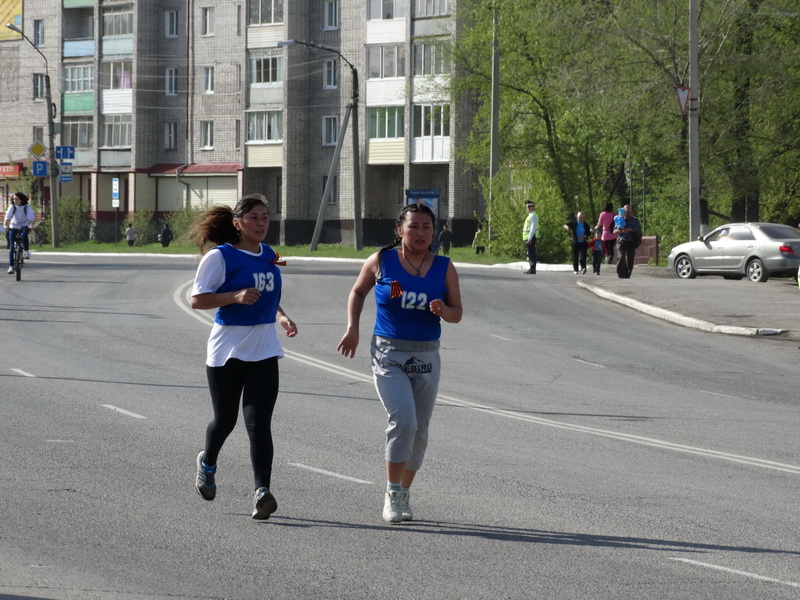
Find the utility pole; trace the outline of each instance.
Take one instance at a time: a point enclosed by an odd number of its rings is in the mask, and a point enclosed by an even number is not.
[[[498,33],[499,19],[497,6],[495,4],[493,19],[492,66],[491,97],[490,149],[489,190],[489,204],[490,216],[487,236],[490,241],[492,224],[491,211],[494,201],[493,189],[495,176],[499,170],[499,114],[500,96],[499,92],[500,82],[500,72],[499,49]]]
[[[689,126],[689,180],[690,185],[689,196],[689,220],[690,240],[694,240],[701,235],[700,202],[699,131],[699,90],[697,12],[697,0],[689,0],[689,12],[690,30],[689,34],[690,56]]]

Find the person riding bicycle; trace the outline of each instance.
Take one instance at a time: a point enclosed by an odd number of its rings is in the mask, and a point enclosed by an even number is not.
[[[35,220],[35,216],[27,195],[21,192],[17,192],[12,196],[13,204],[5,214],[4,223],[5,228],[8,230],[9,264],[8,274],[14,274],[14,244],[18,237],[22,241],[24,252],[24,258],[30,259],[28,233]]]

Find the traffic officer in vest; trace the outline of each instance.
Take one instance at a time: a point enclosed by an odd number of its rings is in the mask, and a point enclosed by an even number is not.
[[[527,200],[526,205],[528,211],[523,228],[523,240],[524,241],[529,264],[529,269],[524,273],[529,274],[536,274],[537,255],[536,250],[536,239],[538,235],[539,227],[539,223],[538,216],[535,210],[535,203]]]

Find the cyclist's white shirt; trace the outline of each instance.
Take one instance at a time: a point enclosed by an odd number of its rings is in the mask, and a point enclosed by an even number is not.
[[[6,213],[5,220],[9,221],[9,213],[12,213],[10,221],[10,229],[21,229],[25,227],[29,227],[34,223],[35,216],[31,207],[30,204],[17,206],[15,203]]]

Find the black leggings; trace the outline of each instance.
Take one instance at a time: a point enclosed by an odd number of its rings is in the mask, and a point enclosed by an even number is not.
[[[206,367],[214,415],[214,419],[207,426],[204,462],[209,465],[215,465],[224,442],[234,429],[238,417],[240,397],[242,401],[242,411],[250,441],[250,451],[256,489],[260,487],[270,487],[273,456],[273,444],[271,430],[271,421],[279,387],[278,357],[274,357],[256,362],[247,362],[232,358],[222,367]]]

